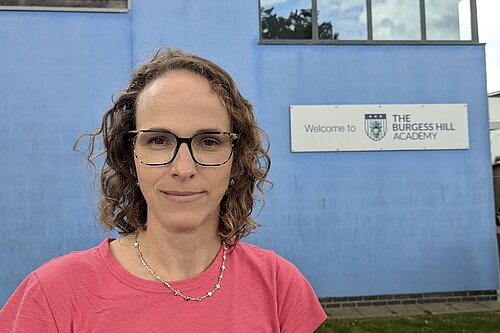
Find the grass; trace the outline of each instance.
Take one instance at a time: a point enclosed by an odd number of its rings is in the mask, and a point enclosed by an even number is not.
[[[492,312],[485,312],[481,313],[466,313],[443,315],[426,315],[411,317],[388,318],[378,319],[345,319],[327,320],[321,327],[316,330],[316,333],[327,333],[331,332],[340,333],[415,333],[419,332],[440,333],[489,333],[500,332],[500,313]]]

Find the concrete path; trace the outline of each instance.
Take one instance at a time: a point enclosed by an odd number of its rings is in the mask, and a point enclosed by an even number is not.
[[[498,301],[493,301],[462,302],[444,303],[413,304],[401,305],[393,305],[375,306],[357,307],[337,308],[329,309],[326,311],[330,319],[380,318],[385,317],[391,317],[412,316],[428,314],[449,314],[471,312],[496,312],[500,314],[500,296]]]

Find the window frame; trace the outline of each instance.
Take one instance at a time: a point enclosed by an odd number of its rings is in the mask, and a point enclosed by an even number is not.
[[[427,40],[426,31],[426,23],[425,0],[419,0],[420,14],[420,30],[421,40],[373,40],[373,27],[372,4],[372,0],[366,0],[366,8],[367,16],[366,20],[367,36],[367,40],[333,40],[319,39],[318,30],[318,19],[317,0],[311,0],[312,18],[312,39],[266,39],[262,38],[261,0],[258,0],[258,7],[259,33],[259,44],[266,45],[352,45],[392,44],[397,45],[406,44],[410,45],[429,44],[449,45],[472,44],[479,44],[476,0],[470,0],[470,8],[471,40]]]
[[[70,6],[66,7],[62,6],[57,7],[55,6],[36,6],[16,5],[12,6],[0,5],[0,11],[39,11],[62,12],[92,12],[115,13],[128,13],[131,8],[131,0],[126,0],[127,8],[113,8],[101,7],[76,7]],[[97,0],[93,1],[96,2],[100,2]],[[50,0],[48,1],[46,0],[45,2],[50,2]]]

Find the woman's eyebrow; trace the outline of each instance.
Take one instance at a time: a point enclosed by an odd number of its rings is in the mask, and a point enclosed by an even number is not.
[[[168,132],[172,133],[174,132],[166,128],[155,127],[151,127],[149,128],[144,128],[143,130],[151,131],[162,132]]]
[[[223,132],[225,131],[220,128],[203,128],[205,129],[201,129],[197,131],[196,130],[196,134],[207,132]]]
[[[229,130],[223,130],[220,128],[212,127],[210,128],[204,128],[196,130],[196,132],[194,132],[194,135],[206,132],[229,132]],[[167,132],[172,133],[177,135],[176,132],[167,128],[159,127],[152,127],[144,130],[162,132]]]

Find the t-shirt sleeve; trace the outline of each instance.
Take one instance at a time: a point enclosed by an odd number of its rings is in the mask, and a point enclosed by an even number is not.
[[[15,291],[7,302],[0,311],[0,332],[4,333],[25,332],[42,332],[47,333],[58,332],[50,306],[36,273],[32,273],[27,277]]]
[[[277,267],[277,296],[280,325],[280,331],[284,333],[290,332],[297,333],[309,333],[317,329],[326,318],[325,312],[321,306],[315,293],[308,281],[294,265],[282,258],[278,256]]]

